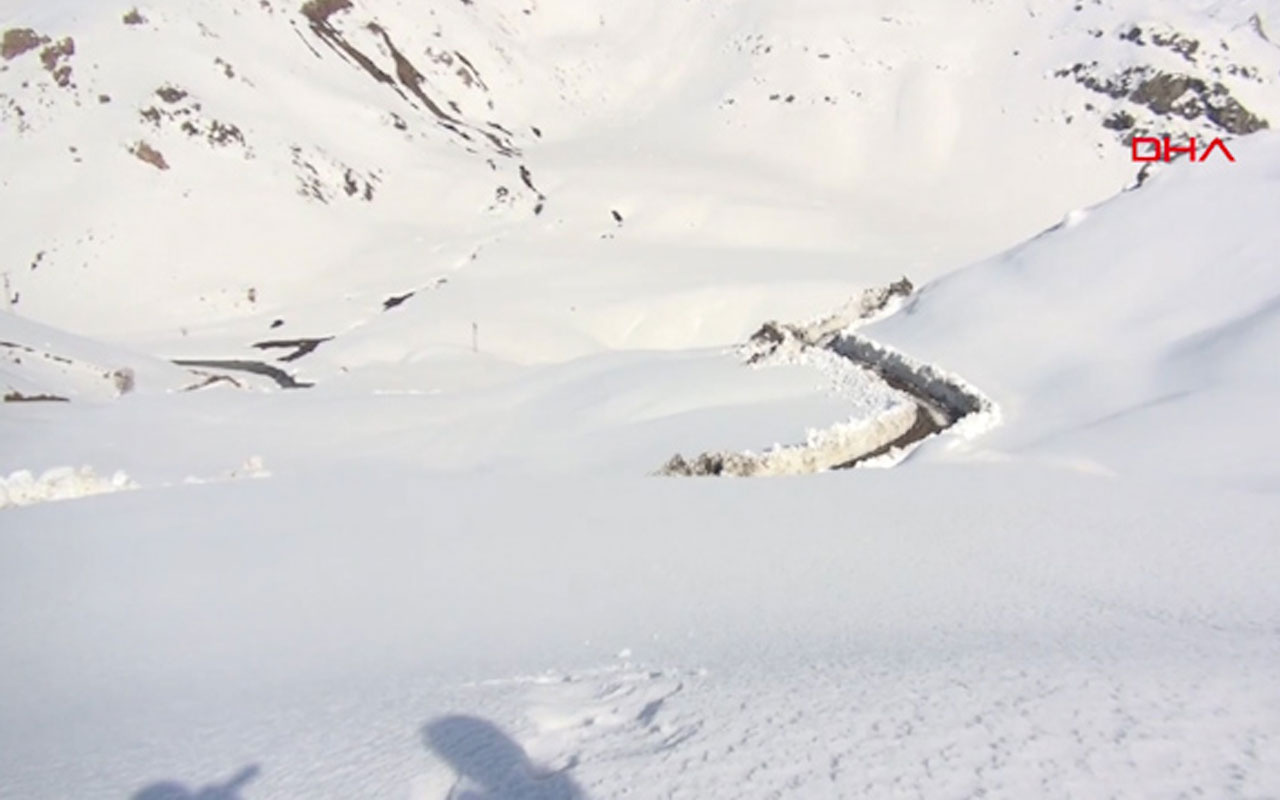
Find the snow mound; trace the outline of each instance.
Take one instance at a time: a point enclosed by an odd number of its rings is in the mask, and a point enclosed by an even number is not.
[[[62,467],[47,470],[38,477],[26,470],[15,471],[6,478],[0,478],[0,509],[31,505],[48,502],[75,499],[101,494],[137,489],[138,485],[124,471],[118,471],[107,477],[99,476],[92,467],[85,466],[80,468]]]

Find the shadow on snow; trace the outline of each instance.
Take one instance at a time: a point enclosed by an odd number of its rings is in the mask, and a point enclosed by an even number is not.
[[[482,719],[465,716],[445,716],[423,727],[422,736],[428,749],[444,759],[457,773],[457,781],[448,796],[448,800],[586,800],[586,796],[565,771],[546,772],[532,764],[524,750],[498,727]]]

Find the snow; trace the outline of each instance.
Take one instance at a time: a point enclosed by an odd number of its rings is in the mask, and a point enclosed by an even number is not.
[[[23,733],[5,741],[5,772],[27,796],[73,787],[83,796],[122,796],[152,781],[212,782],[254,763],[263,770],[246,796],[406,796],[441,796],[453,779],[449,762],[423,749],[420,727],[457,713],[496,724],[546,770],[579,759],[571,778],[591,797],[647,786],[658,796],[679,793],[873,795],[891,786],[932,795],[954,784],[1012,793],[1048,780],[1051,794],[1143,793],[1156,779],[1217,794],[1275,791],[1276,660],[1273,498],[1188,492],[1008,467],[932,467],[761,481],[427,479],[370,464],[328,474],[175,490],[174,502],[156,503],[143,492],[19,511],[3,543],[5,606],[20,598],[31,611],[5,618],[5,684],[26,687],[4,698],[4,717]],[[87,699],[112,732],[105,742],[76,710]],[[677,688],[647,725],[638,719],[646,706]]]
[[[48,470],[38,477],[25,470],[14,472],[6,478],[0,477],[0,509],[51,501],[80,498],[98,494],[138,488],[125,473],[119,471],[107,478],[98,476],[91,467],[71,468],[65,467]]]
[[[868,329],[867,334],[954,370],[998,398],[1012,394],[1010,423],[982,442],[991,454],[1087,462],[1120,472],[1188,478],[1259,488],[1278,487],[1273,451],[1277,443],[1264,408],[1277,384],[1276,359],[1267,355],[1275,325],[1280,280],[1267,255],[1280,249],[1276,231],[1257,217],[1276,198],[1278,138],[1272,133],[1237,143],[1239,161],[1183,165],[1154,179],[1148,188],[1116,197],[1074,227],[1053,231],[999,257],[946,277],[926,289],[903,314]],[[1261,421],[1258,429],[1233,430],[1224,418]]]
[[[190,0],[137,8],[146,22],[125,25],[126,6],[61,0],[7,5],[0,26],[76,39],[71,86],[61,87],[35,51],[0,64],[0,515],[0,797],[155,800],[386,797],[418,800],[798,797],[1280,797],[1280,518],[1277,228],[1280,134],[1231,135],[1207,117],[1166,116],[1055,73],[1081,63],[1103,78],[1135,66],[1217,83],[1252,114],[1280,123],[1276,2],[881,2],[571,3],[561,0],[431,4],[362,0],[315,30],[293,3]],[[1100,124],[1119,110],[1171,134],[1227,137],[1236,159],[1163,165],[1139,185],[1121,134]],[[656,477],[674,453],[750,454],[770,477]],[[849,469],[827,470],[897,439],[924,412],[943,430]],[[324,41],[338,36],[391,80],[382,82]],[[1155,40],[1173,32],[1200,42],[1190,58]],[[141,140],[165,155],[164,171],[131,154]],[[419,87],[397,70],[391,45],[423,76]],[[918,288],[897,300],[882,288],[906,275]]]

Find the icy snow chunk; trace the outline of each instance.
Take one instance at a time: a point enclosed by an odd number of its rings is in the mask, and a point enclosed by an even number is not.
[[[137,484],[124,472],[118,471],[108,477],[98,476],[92,467],[84,466],[78,469],[70,467],[60,467],[47,470],[37,479],[30,470],[15,471],[6,478],[0,478],[0,509],[60,500],[72,499],[139,488]]]

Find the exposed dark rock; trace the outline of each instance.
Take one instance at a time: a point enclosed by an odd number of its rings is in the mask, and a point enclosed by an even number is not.
[[[61,396],[46,394],[25,395],[15,391],[9,391],[3,398],[4,402],[8,403],[31,402],[69,402],[69,398]]]
[[[767,321],[755,332],[749,338],[750,344],[777,345],[785,341],[788,337],[789,332],[794,334],[794,331],[789,331],[788,327],[776,321]]]
[[[701,477],[730,476],[747,477],[758,473],[758,463],[749,457],[741,454],[708,452],[701,454],[691,460],[686,460],[681,454],[676,454],[658,471],[658,475],[678,477]]]
[[[264,376],[274,381],[281,389],[298,389],[314,387],[314,383],[298,381],[290,374],[276,367],[260,362],[241,359],[176,359],[172,362],[180,366],[205,368],[210,369],[223,369],[247,372]]]
[[[131,151],[139,160],[151,165],[160,170],[164,171],[170,168],[162,153],[145,142],[139,141]]]
[[[383,301],[383,310],[386,311],[398,307],[408,300],[415,296],[416,291],[412,291],[405,294],[389,297]]]
[[[913,293],[915,289],[913,282],[905,276],[887,286],[887,293],[889,297],[906,297]],[[885,306],[881,305],[881,309]]]
[[[1142,37],[1142,31],[1140,27],[1134,26],[1119,35],[1120,40],[1128,41],[1140,46],[1146,45]]]
[[[29,28],[17,28],[5,31],[3,37],[0,41],[0,57],[7,61],[13,59],[48,43],[50,39]]]
[[[65,88],[71,85],[72,69],[71,65],[62,62],[75,54],[75,42],[70,36],[45,48],[41,53],[41,61],[58,86]]]
[[[1196,76],[1162,72],[1144,66],[1130,67],[1111,77],[1100,77],[1093,72],[1097,64],[1085,65],[1077,63],[1070,68],[1055,71],[1057,77],[1070,77],[1084,87],[1117,100],[1127,100],[1161,117],[1177,117],[1188,120],[1204,117],[1223,132],[1235,135],[1246,135],[1269,127],[1268,121],[1252,113],[1231,95],[1229,90],[1221,83],[1209,83]],[[1128,111],[1119,111],[1102,123],[1110,129],[1124,131],[1132,128],[1136,121]],[[1122,123],[1130,119],[1134,121],[1126,125]]]
[[[1121,131],[1133,128],[1136,123],[1135,118],[1130,114],[1122,110],[1114,113],[1102,121],[1103,127],[1113,130]]]
[[[351,0],[308,0],[301,8],[301,13],[314,24],[327,24],[330,17],[339,11],[350,9],[352,5]]]
[[[290,362],[295,361],[313,352],[323,343],[330,341],[335,337],[328,336],[326,337],[303,338],[284,340],[271,340],[254,343],[253,347],[257,349],[290,349],[295,351],[277,359],[282,362]]]
[[[186,98],[188,94],[186,91],[174,86],[164,86],[156,90],[156,95],[164,102],[170,104],[175,104]]]
[[[1199,41],[1185,37],[1176,33],[1163,34],[1158,32],[1152,34],[1152,43],[1157,46],[1166,48],[1175,52],[1188,62],[1195,62],[1195,54],[1200,46]]]
[[[215,120],[211,122],[207,138],[211,145],[226,146],[233,143],[238,144],[243,147],[246,143],[243,134],[236,125]]]

